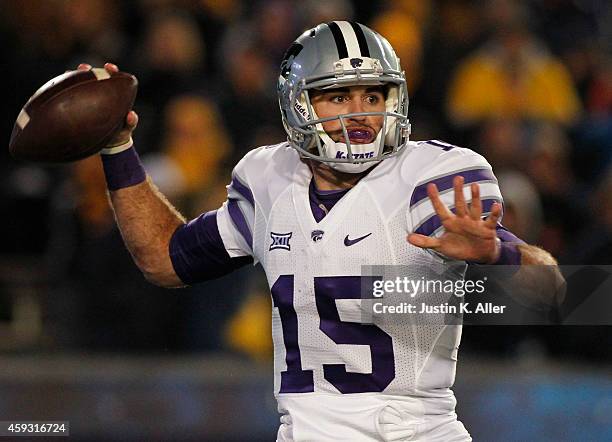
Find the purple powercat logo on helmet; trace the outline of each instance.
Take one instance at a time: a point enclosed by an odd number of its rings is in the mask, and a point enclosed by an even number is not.
[[[375,152],[371,151],[370,152],[362,153],[353,153],[352,156],[353,159],[361,159],[372,158],[374,157],[374,153]],[[347,158],[347,154],[345,152],[341,151],[337,151],[336,154],[336,159],[345,159]]]
[[[292,62],[295,58],[303,49],[303,45],[296,42],[294,42],[289,48],[286,53],[281,63],[281,76],[286,79],[291,69]]]
[[[352,58],[351,60],[350,58],[350,63],[353,68],[357,68],[362,66],[363,62],[364,61],[360,58]]]

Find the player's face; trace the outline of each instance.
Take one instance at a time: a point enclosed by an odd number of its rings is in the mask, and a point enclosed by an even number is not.
[[[382,86],[351,86],[327,90],[313,91],[311,95],[311,102],[319,118],[323,118],[352,113],[367,112],[385,112],[385,98]],[[374,116],[356,116],[343,119],[351,142],[356,144],[369,143],[374,141],[383,124],[383,116],[378,115]],[[321,123],[325,131],[335,142],[345,142],[342,125],[339,119]]]

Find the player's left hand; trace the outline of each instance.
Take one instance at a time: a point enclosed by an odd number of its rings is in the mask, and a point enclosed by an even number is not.
[[[500,252],[500,242],[497,236],[496,228],[497,222],[501,215],[501,206],[498,202],[493,204],[490,215],[486,219],[482,219],[482,206],[478,184],[471,184],[472,203],[468,206],[463,194],[464,178],[458,175],[453,181],[455,200],[455,211],[454,215],[441,200],[436,184],[430,183],[427,187],[427,191],[436,213],[439,217],[445,230],[444,234],[440,237],[436,238],[414,233],[407,236],[408,242],[416,246],[427,249],[432,249],[445,256],[452,259],[483,263],[493,263],[498,259]]]

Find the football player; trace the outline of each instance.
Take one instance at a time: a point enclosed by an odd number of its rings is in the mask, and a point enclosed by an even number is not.
[[[291,46],[282,62],[278,85],[279,104],[288,139],[280,144],[253,149],[235,166],[224,205],[187,223],[147,178],[130,137],[137,124],[137,114],[129,112],[124,129],[101,155],[117,222],[127,246],[146,278],[157,285],[177,287],[215,278],[247,264],[261,263],[271,288],[276,398],[281,416],[278,441],[472,440],[454,412],[456,401],[452,391],[461,327],[442,322],[416,327],[408,321],[363,324],[353,310],[361,297],[362,265],[403,265],[413,269],[415,280],[454,264],[464,270],[467,263],[556,265],[549,253],[521,241],[501,226],[502,196],[489,163],[475,152],[440,141],[411,141],[406,82],[399,60],[387,40],[364,25],[344,20],[321,24],[303,33]],[[116,65],[106,64],[108,71],[117,71]]]

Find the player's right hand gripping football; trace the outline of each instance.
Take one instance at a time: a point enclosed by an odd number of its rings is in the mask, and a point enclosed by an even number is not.
[[[138,116],[134,110],[130,110],[126,116],[126,117],[123,129],[116,134],[108,143],[107,147],[112,147],[121,145],[127,143],[130,139],[132,133],[135,129],[138,123]],[[112,63],[105,63],[104,68],[110,73],[114,73],[119,71],[118,67]],[[84,63],[80,63],[77,68],[79,70],[88,70],[93,69],[91,65]]]

